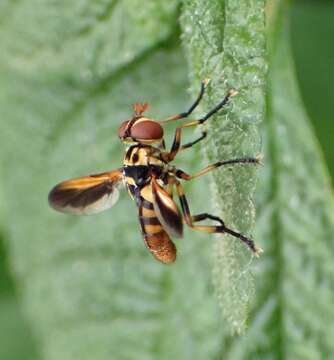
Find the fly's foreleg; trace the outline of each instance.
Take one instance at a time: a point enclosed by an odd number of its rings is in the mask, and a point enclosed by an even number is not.
[[[201,136],[196,139],[193,141],[185,144],[181,146],[180,145],[179,151],[182,151],[189,148],[203,140],[207,136],[207,132],[206,131],[202,131],[202,132]]]
[[[180,113],[176,115],[171,116],[164,120],[159,121],[160,124],[164,124],[168,122],[175,121],[187,117],[193,112],[200,102],[204,94],[206,88],[210,80],[206,79],[201,82],[201,87],[200,92],[198,96],[194,102],[187,111]]]
[[[201,137],[191,142],[181,146],[181,132],[183,128],[195,127],[204,123],[211,117],[220,110],[221,110],[228,101],[230,97],[234,96],[238,93],[234,90],[230,90],[221,102],[204,116],[197,120],[193,120],[177,127],[175,131],[174,140],[170,152],[165,154],[165,158],[169,161],[172,161],[180,150],[183,150],[189,148],[200,141],[206,137],[206,132],[202,133]],[[176,118],[180,120],[181,117]],[[173,120],[177,120],[176,119],[173,118]],[[181,116],[184,117],[186,116]],[[164,122],[159,122],[162,123]]]

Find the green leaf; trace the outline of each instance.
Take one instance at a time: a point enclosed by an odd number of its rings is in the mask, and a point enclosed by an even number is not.
[[[267,121],[264,127],[265,147],[267,170],[263,171],[259,188],[258,237],[265,239],[268,258],[258,269],[258,276],[261,280],[258,284],[258,294],[256,307],[254,311],[251,332],[256,330],[255,343],[243,347],[242,354],[248,358],[258,358],[260,352],[265,359],[275,350],[277,358],[323,359],[332,357],[334,351],[332,339],[334,334],[334,315],[331,310],[334,299],[334,270],[333,261],[334,249],[332,245],[334,230],[334,201],[327,170],[300,98],[291,54],[288,11],[289,5],[288,1],[274,2],[268,4],[278,8],[274,12],[269,36],[270,52],[270,67],[267,102]],[[240,348],[232,350],[240,354]]]
[[[2,53],[1,57],[11,57],[11,66],[21,72],[29,74],[38,72],[41,77],[44,72],[58,74],[62,77],[68,76],[71,80],[75,79],[85,82],[96,82],[101,77],[108,75],[139,57],[159,42],[167,38],[174,29],[176,22],[176,12],[178,2],[174,0],[166,2],[149,0],[144,5],[138,0],[121,1],[115,0],[77,1],[68,1],[64,0],[55,2],[35,0],[31,2],[27,1],[14,2],[9,1],[2,4],[0,16],[2,27],[1,42],[7,51]]]
[[[264,116],[265,97],[264,93],[266,68],[265,55],[264,12],[264,2],[259,0],[247,1],[231,0],[224,3],[218,0],[205,2],[199,1],[184,1],[184,13],[182,19],[184,34],[184,41],[190,63],[192,84],[195,88],[200,79],[212,78],[208,99],[204,107],[206,111],[214,107],[232,87],[238,91],[238,95],[232,98],[225,110],[208,122],[209,138],[206,144],[206,153],[208,160],[212,162],[242,157],[256,156],[261,150],[261,140],[259,134],[259,126]],[[245,329],[248,309],[253,297],[254,287],[252,276],[250,272],[250,252],[240,241],[225,235],[216,240],[214,278],[219,300],[224,316],[228,321],[233,332],[241,332]],[[219,169],[213,175],[213,197],[216,201],[216,209],[227,225],[249,235],[253,227],[255,214],[253,201],[256,179],[255,169],[250,166],[244,167],[236,166],[229,170]]]
[[[333,196],[330,190],[330,183],[318,147],[304,111],[299,95],[289,46],[288,9],[286,2],[268,2],[268,20],[271,24],[268,42],[270,50],[267,95],[267,112],[262,134],[265,165],[260,174],[260,184],[257,195],[258,215],[255,238],[265,249],[264,256],[255,264],[256,288],[255,304],[251,304],[252,284],[249,272],[250,266],[246,263],[241,249],[234,250],[233,244],[221,241],[216,249],[216,266],[215,273],[217,290],[224,316],[231,322],[232,330],[242,331],[245,321],[247,305],[252,305],[247,336],[240,338],[225,338],[224,358],[233,359],[292,358],[314,359],[329,358],[333,353],[333,313],[330,308],[333,303],[333,248],[331,244],[334,232],[333,209]],[[207,143],[206,151],[209,158],[230,158],[246,151],[255,151],[257,143],[257,133],[249,124],[258,126],[263,114],[263,77],[265,66],[263,59],[263,38],[261,1],[235,1],[229,0],[223,8],[220,2],[209,2],[203,7],[201,2],[185,1],[185,13],[183,20],[186,48],[193,78],[211,77],[215,79],[224,76],[226,86],[215,84],[208,102],[205,106],[207,111],[217,101],[216,94],[221,98],[228,87],[242,89],[240,98],[241,106],[233,97],[233,106],[208,126],[213,136]],[[240,201],[240,196],[248,197],[252,194],[242,172],[238,169],[234,173],[213,175],[214,193],[217,198],[217,206],[228,221],[235,220],[241,229],[246,216],[250,222],[252,217]]]
[[[131,115],[133,101],[149,101],[152,106],[148,113],[151,117],[162,118],[185,110],[191,100],[186,97],[187,79],[186,62],[175,37],[177,15],[175,3],[154,0],[145,2],[127,1],[117,2],[103,21],[94,15],[97,2],[81,2],[23,1],[6,5],[0,32],[6,51],[1,53],[0,68],[1,88],[6,90],[0,93],[1,125],[1,155],[3,200],[0,206],[8,239],[11,264],[21,291],[24,308],[39,339],[43,358],[48,359],[178,359],[215,357],[220,350],[221,329],[217,329],[218,311],[210,282],[210,240],[186,230],[185,239],[177,242],[178,260],[175,265],[169,267],[155,261],[145,247],[140,233],[135,203],[124,192],[114,208],[105,213],[89,217],[75,217],[58,214],[48,207],[47,195],[52,186],[66,178],[104,171],[121,166],[124,150],[117,137],[118,125]],[[206,201],[206,196],[193,196],[204,184],[200,181],[186,187],[193,208]],[[188,172],[199,163],[191,151],[177,162]],[[90,31],[79,32],[77,23],[92,21]],[[85,12],[79,13],[79,4],[86,4]],[[104,44],[100,50],[96,52],[97,44]]]
[[[117,127],[132,114],[131,104],[135,101],[151,102],[150,117],[161,118],[187,109],[187,66],[177,37],[178,1],[76,1],[4,1],[0,6],[0,39],[4,50],[0,54],[0,126],[1,145],[0,162],[2,171],[0,212],[12,268],[17,280],[24,307],[40,343],[41,351],[45,359],[257,359],[312,359],[330,358],[333,353],[333,245],[333,200],[326,171],[299,98],[289,47],[288,28],[284,3],[269,2],[269,9],[276,4],[269,41],[270,49],[267,97],[264,91],[266,73],[263,0],[184,1],[181,21],[187,58],[190,65],[192,93],[198,92],[199,80],[210,77],[212,81],[201,111],[208,110],[220,100],[231,86],[239,91],[223,112],[208,123],[209,136],[205,146],[207,159],[200,167],[200,155],[195,150],[181,156],[175,164],[191,173],[210,162],[220,159],[263,152],[265,165],[259,173],[257,196],[257,222],[253,238],[265,251],[261,259],[252,261],[249,252],[242,244],[227,237],[218,239],[213,250],[208,235],[187,231],[184,240],[177,242],[178,260],[174,266],[165,266],[155,261],[145,248],[140,236],[135,205],[124,192],[114,209],[89,218],[58,215],[47,206],[47,193],[54,184],[63,179],[120,167],[124,151],[117,139]],[[257,176],[256,168],[240,167],[230,170],[218,170],[212,177],[216,211],[230,225],[246,234],[251,234],[254,223],[253,195]],[[193,213],[209,211],[206,177],[187,185],[186,189]],[[220,316],[212,282],[210,256],[214,253],[214,283],[227,323]],[[230,331],[244,331],[248,311],[249,315],[247,336],[231,338]],[[167,138],[170,142],[173,129],[171,125]],[[268,114],[264,120],[265,100]],[[263,124],[261,140],[258,128]]]
[[[18,360],[23,358],[27,360],[37,359],[36,346],[26,321],[19,306],[18,299],[12,277],[8,270],[8,266],[2,234],[0,234],[0,316],[0,331],[1,335],[0,346],[0,358],[3,359]]]
[[[261,172],[258,194],[258,214],[256,237],[265,240],[265,253],[256,270],[257,285],[256,302],[253,308],[246,337],[233,340],[225,350],[229,359],[324,359],[333,357],[334,317],[332,307],[334,296],[333,236],[334,232],[334,203],[329,180],[318,145],[311,128],[300,98],[290,48],[289,19],[288,14],[289,6],[287,1],[270,1],[268,5],[269,41],[269,68],[266,121],[263,127],[264,149],[266,156],[265,167]]]

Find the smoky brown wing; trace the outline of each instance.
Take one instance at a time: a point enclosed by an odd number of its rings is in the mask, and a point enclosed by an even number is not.
[[[81,177],[64,181],[55,186],[49,193],[48,200],[51,207],[58,211],[66,213],[81,215],[85,215],[97,213],[103,211],[112,207],[118,199],[119,194],[118,187],[123,180],[122,169],[119,169],[99,174]]]
[[[159,185],[155,179],[152,179],[152,185],[153,204],[157,217],[164,228],[169,235],[176,237],[183,237],[183,226],[182,217],[179,211],[177,206],[169,194]]]

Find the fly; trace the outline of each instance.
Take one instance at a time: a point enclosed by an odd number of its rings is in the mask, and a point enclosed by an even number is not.
[[[173,263],[176,258],[176,248],[170,237],[182,237],[184,223],[193,229],[210,233],[227,233],[242,241],[257,257],[262,253],[262,249],[257,247],[251,239],[225,225],[222,219],[207,213],[192,215],[180,180],[189,181],[222,166],[241,164],[258,164],[260,160],[256,157],[247,157],[217,162],[192,175],[170,165],[178,153],[190,148],[204,139],[207,134],[204,130],[201,136],[193,141],[185,144],[181,144],[181,135],[184,128],[195,127],[202,124],[223,108],[230,98],[236,95],[236,91],[230,90],[220,103],[200,119],[189,121],[176,127],[173,144],[168,152],[165,146],[163,125],[167,123],[188,117],[198,105],[204,94],[208,81],[202,81],[199,95],[188,111],[172,116],[164,120],[158,121],[142,115],[148,107],[148,103],[142,104],[134,103],[134,116],[120,125],[118,132],[118,136],[123,143],[131,145],[126,152],[122,167],[108,172],[76,178],[62,182],[55,186],[49,194],[49,204],[57,211],[74,214],[90,214],[97,213],[112,207],[118,198],[120,184],[125,183],[130,195],[136,202],[141,230],[146,246],[156,259],[164,263]],[[213,220],[217,225],[197,225],[196,223],[205,220]],[[172,198],[175,189],[180,202],[180,209]]]

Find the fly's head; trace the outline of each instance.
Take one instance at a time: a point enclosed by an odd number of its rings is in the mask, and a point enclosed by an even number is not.
[[[134,109],[135,113],[132,119],[126,121],[121,124],[118,131],[118,135],[121,141],[125,143],[130,143],[151,144],[156,143],[161,141],[163,137],[163,129],[160,124],[152,119],[142,116],[143,112],[150,106],[146,103],[142,104],[138,103],[134,103]]]

